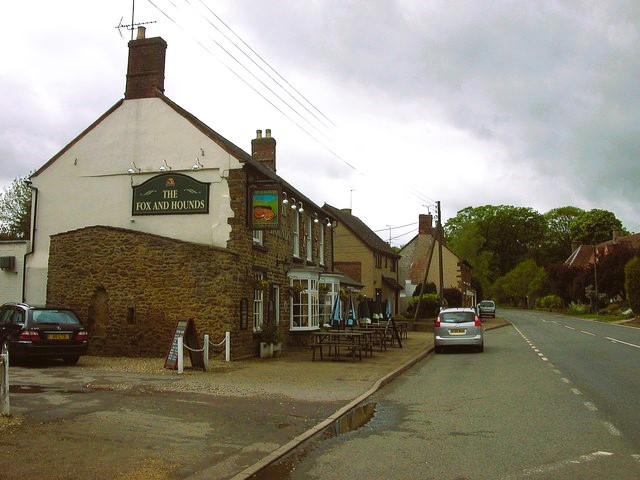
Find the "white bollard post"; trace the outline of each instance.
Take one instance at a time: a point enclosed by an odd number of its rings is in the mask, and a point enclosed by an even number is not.
[[[0,355],[0,359],[2,368],[2,377],[0,387],[0,399],[1,403],[0,414],[4,416],[10,416],[9,382],[9,354],[10,353],[6,352]]]
[[[226,362],[230,362],[231,349],[230,338],[230,332],[226,331],[228,332],[225,332],[225,360]]]
[[[178,373],[181,374],[183,373],[184,365],[184,358],[183,343],[184,341],[182,336],[180,336],[177,340],[178,357],[177,364]]]
[[[204,353],[203,351],[205,370],[209,369],[208,368],[209,354],[209,335],[205,333],[204,338],[204,347],[203,345]]]

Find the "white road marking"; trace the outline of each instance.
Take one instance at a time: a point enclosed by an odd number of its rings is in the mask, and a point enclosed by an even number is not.
[[[640,345],[638,345],[630,343],[624,341],[609,337],[604,337],[614,343],[620,343],[629,346],[633,347],[638,348],[640,349]]]
[[[631,457],[635,460],[640,463],[640,454],[632,454]]]
[[[592,336],[596,336],[596,335],[592,333],[587,331],[581,330],[581,333]]]
[[[562,381],[567,384],[571,383],[572,382],[568,379],[564,377],[560,379],[562,380]]]
[[[564,468],[594,461],[614,455],[612,452],[597,451],[592,453],[579,456],[577,459],[569,459],[525,470],[518,474],[501,477],[501,480],[509,480],[537,476],[541,474],[544,475],[554,471],[560,470]]]
[[[566,325],[564,325],[565,328],[573,330],[576,330],[576,328]]]
[[[588,402],[584,402],[585,407],[589,410],[593,412],[598,411],[598,408],[591,402],[586,401]]]
[[[576,388],[572,388],[571,391],[576,395],[582,395],[582,392]]]
[[[602,423],[604,423],[605,427],[609,432],[611,435],[620,437],[623,434],[610,422],[606,422],[606,421]]]

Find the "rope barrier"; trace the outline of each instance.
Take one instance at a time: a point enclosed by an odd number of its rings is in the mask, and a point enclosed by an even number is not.
[[[190,352],[204,352],[203,358],[204,356],[205,370],[208,365],[209,355],[209,346],[218,347],[225,346],[225,361],[230,362],[230,332],[225,332],[225,338],[217,344],[210,341],[208,333],[204,335],[204,345],[201,349],[192,348],[185,344],[182,337],[178,337],[178,354],[177,369],[179,374],[183,373],[184,360],[183,356],[184,356],[183,352],[184,348]]]

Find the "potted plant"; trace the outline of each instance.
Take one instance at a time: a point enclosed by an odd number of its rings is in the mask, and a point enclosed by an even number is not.
[[[260,341],[260,358],[272,357],[274,352],[278,352],[281,351],[282,343],[282,334],[277,324],[271,320],[263,322],[259,331]]]

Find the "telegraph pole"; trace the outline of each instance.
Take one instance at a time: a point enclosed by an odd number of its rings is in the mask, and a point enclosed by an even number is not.
[[[443,254],[442,250],[443,240],[443,233],[441,211],[441,205],[440,201],[437,201],[437,219],[438,223],[437,228],[438,248],[439,270],[439,285],[440,307],[444,309],[444,294],[443,290],[444,286],[443,275]]]

